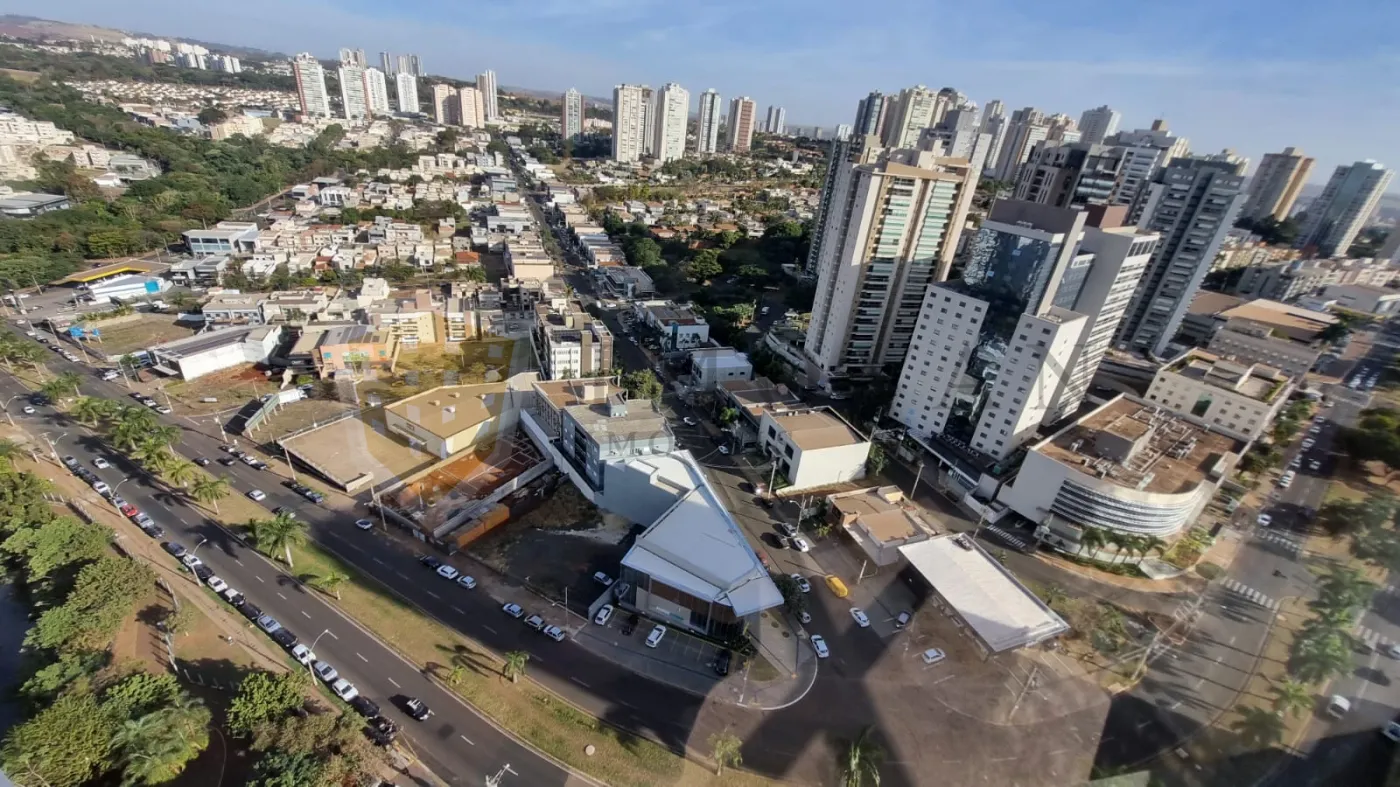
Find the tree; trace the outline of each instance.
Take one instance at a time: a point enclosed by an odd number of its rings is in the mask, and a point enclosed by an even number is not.
[[[76,374],[70,371],[65,371],[47,382],[39,390],[51,400],[56,401],[81,396],[78,386],[82,379]]]
[[[888,464],[888,457],[883,447],[872,442],[866,461],[866,466],[867,470],[876,475],[881,474]]]
[[[454,665],[445,680],[450,686],[457,687],[464,681],[466,673],[465,668],[461,665]]]
[[[884,757],[884,750],[873,738],[873,727],[867,726],[849,743],[841,763],[841,775],[843,787],[862,787],[867,781],[876,787],[880,784],[879,767]]]
[[[518,678],[524,674],[526,666],[530,658],[530,653],[523,651],[517,650],[508,652],[504,656],[502,671],[503,676],[510,679],[512,683],[518,682]]]
[[[725,767],[741,767],[743,759],[741,751],[742,741],[732,733],[726,732],[712,734],[709,739],[713,757],[717,766],[717,775],[722,776]]]
[[[1240,717],[1231,724],[1231,729],[1240,735],[1241,740],[1248,746],[1258,749],[1269,748],[1282,739],[1285,729],[1285,725],[1282,716],[1273,710],[1251,706],[1238,707]]]
[[[111,534],[110,529],[83,524],[72,517],[58,516],[31,527],[20,529],[0,543],[0,550],[20,560],[30,582],[45,580],[54,572],[67,566],[92,562],[106,554]]]
[[[249,735],[259,723],[278,719],[303,704],[302,692],[305,676],[300,669],[277,675],[261,671],[250,674],[240,682],[238,693],[233,699],[228,711],[226,725],[230,732],[239,735]]]
[[[175,703],[182,696],[183,691],[174,675],[167,673],[150,673],[142,671],[133,673],[107,688],[101,696],[103,708],[111,713],[118,720],[138,718]]]
[[[318,589],[328,593],[333,593],[338,601],[342,598],[338,587],[350,579],[347,574],[333,570],[326,574],[318,576],[311,580],[311,584]]]
[[[250,787],[300,787],[304,785],[316,785],[324,783],[325,766],[321,759],[310,753],[293,753],[273,749],[258,761],[254,769],[254,780],[250,782]]]
[[[143,564],[126,558],[107,555],[84,566],[78,573],[73,589],[61,605],[47,608],[23,640],[27,646],[61,651],[76,651],[100,649],[108,643],[134,606],[135,602],[148,591],[154,580],[153,572]]]
[[[183,489],[198,478],[201,474],[197,466],[192,462],[182,459],[176,459],[164,467],[164,475],[168,481]]]
[[[0,766],[20,784],[56,787],[76,787],[108,769],[116,725],[111,716],[103,711],[90,691],[74,691],[62,695],[32,718],[10,731],[0,751]]]
[[[1323,683],[1330,679],[1347,673],[1351,668],[1351,642],[1349,637],[1340,631],[1323,631],[1314,636],[1295,640],[1289,664],[1289,672],[1298,680],[1305,683]]]
[[[663,388],[661,382],[651,370],[644,369],[625,374],[621,380],[621,387],[626,391],[629,399],[642,399],[654,401],[661,398],[663,394]]]
[[[1271,684],[1270,690],[1274,697],[1272,704],[1273,709],[1278,713],[1288,715],[1296,715],[1307,711],[1314,704],[1314,698],[1310,689],[1303,683],[1290,679],[1284,679],[1283,681]]]
[[[199,111],[197,118],[200,123],[206,125],[213,125],[224,122],[227,118],[227,112],[220,108],[212,106],[207,106]]]
[[[253,520],[248,525],[253,541],[258,549],[267,553],[283,550],[288,567],[294,567],[290,547],[303,545],[307,539],[306,524],[286,511],[274,515],[271,519]]]
[[[197,699],[183,693],[175,702],[139,718],[126,721],[113,737],[112,743],[124,772],[122,787],[160,784],[172,780],[181,774],[187,764],[207,748],[209,741],[208,729],[211,717],[209,710]]]
[[[1106,534],[1098,528],[1087,527],[1081,532],[1079,552],[1088,549],[1092,555],[1095,554],[1105,546],[1107,542]]]
[[[737,409],[732,407],[727,407],[720,411],[718,418],[720,424],[727,426],[735,422],[739,418],[739,413]]]
[[[230,484],[227,478],[209,476],[205,475],[195,480],[190,490],[190,495],[199,502],[214,505],[217,515],[219,512],[218,501],[229,494]]]
[[[686,269],[687,276],[696,283],[702,284],[722,274],[724,269],[719,261],[719,251],[712,249],[706,249],[701,251],[687,264]]]

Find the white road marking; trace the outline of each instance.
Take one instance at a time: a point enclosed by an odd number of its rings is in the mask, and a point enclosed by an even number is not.
[[[427,594],[435,598],[440,600],[441,598],[439,595],[432,591],[425,591]]]
[[[589,684],[575,677],[571,677],[570,680],[585,688],[591,688]]]
[[[275,593],[281,598],[284,600],[288,600],[286,596],[279,592]]]
[[[453,605],[451,608],[456,612],[459,614],[465,614],[465,612],[457,606]]]
[[[409,578],[404,574],[396,570],[396,571],[393,572],[399,577],[406,580]]]
[[[459,737],[470,745],[475,745],[474,742],[473,742],[464,735],[459,735]]]
[[[255,574],[255,578],[260,582],[266,582],[260,576],[256,575]]]
[[[374,562],[381,565],[385,565],[383,561],[376,557],[372,558]]]
[[[493,634],[496,634],[497,632],[493,627],[483,625],[482,628],[483,628]]]
[[[386,676],[388,681],[393,684],[396,688],[401,688],[400,684],[397,683],[393,678],[389,677]]]
[[[357,652],[356,651],[356,656],[360,658],[363,662],[368,663],[368,659],[366,658],[362,655]]]
[[[304,611],[300,611],[301,614],[309,620],[312,619],[310,615]]]
[[[241,566],[243,565],[242,561],[236,558],[234,558],[235,562],[239,564]]]

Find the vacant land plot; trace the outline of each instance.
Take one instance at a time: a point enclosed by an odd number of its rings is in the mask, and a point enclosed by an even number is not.
[[[335,400],[314,398],[299,401],[284,405],[274,411],[253,432],[253,436],[261,442],[283,436],[295,431],[325,422],[349,410],[353,409],[353,405]]]
[[[278,386],[268,381],[265,374],[249,364],[224,370],[188,381],[175,380],[164,384],[163,389],[175,402],[180,414],[205,414],[229,410],[264,394],[276,391]],[[200,401],[212,397],[216,402]]]
[[[141,314],[130,320],[94,322],[87,326],[100,332],[101,340],[90,344],[95,349],[110,357],[117,356],[194,335],[194,327],[177,323],[172,315]]]

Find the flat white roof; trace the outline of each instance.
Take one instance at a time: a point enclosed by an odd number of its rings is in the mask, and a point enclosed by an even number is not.
[[[998,653],[1031,645],[1068,631],[1068,624],[971,539],[960,536],[945,536],[899,547],[900,551],[971,628],[991,652]]]

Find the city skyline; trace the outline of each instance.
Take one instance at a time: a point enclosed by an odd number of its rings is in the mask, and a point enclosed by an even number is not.
[[[1400,102],[1383,100],[1400,69],[1384,33],[1400,21],[1400,8],[1367,8],[1368,25],[1357,28],[1344,10],[1299,6],[1282,15],[1258,2],[1203,15],[1219,22],[1211,36],[1186,31],[1191,9],[1162,21],[1145,51],[1136,10],[1110,20],[1069,8],[1045,15],[1018,1],[971,9],[950,27],[940,21],[940,58],[927,57],[922,47],[901,47],[887,37],[919,39],[931,24],[851,26],[834,7],[818,6],[800,15],[763,13],[727,1],[708,6],[700,17],[676,21],[651,0],[589,0],[579,3],[548,2],[525,8],[473,10],[471,28],[453,23],[435,1],[393,6],[368,5],[287,7],[260,0],[234,8],[199,0],[183,3],[157,0],[132,9],[83,0],[59,0],[15,8],[48,17],[293,53],[307,50],[329,58],[341,47],[420,52],[436,74],[466,79],[486,68],[496,68],[511,86],[561,93],[572,84],[587,96],[608,97],[612,85],[680,83],[693,92],[712,86],[722,95],[747,95],[788,108],[788,126],[850,124],[857,100],[876,88],[888,94],[912,85],[953,86],[983,105],[993,99],[1072,116],[1106,103],[1123,114],[1122,128],[1138,128],[1164,116],[1203,153],[1233,147],[1257,164],[1264,154],[1295,145],[1318,159],[1309,182],[1319,186],[1336,166],[1370,158],[1392,166],[1400,159],[1400,145],[1387,130],[1400,120]],[[548,19],[569,36],[511,40],[518,23]],[[1298,106],[1344,101],[1352,110],[1351,122],[1338,126],[1322,113],[1298,113]],[[724,37],[724,53],[687,45],[738,20],[744,34]],[[1074,37],[1084,45],[1060,48],[1066,59],[1044,59],[1045,48],[1029,44],[1057,34]],[[878,35],[880,58],[834,58],[833,52],[858,51]],[[1238,31],[1262,24],[1291,32],[1245,36]],[[601,47],[619,25],[625,28],[621,46]],[[1035,52],[1026,59],[1008,59],[1000,52]],[[1307,47],[1295,50],[1295,33],[1308,35]],[[607,24],[609,36],[589,36],[588,30]],[[998,46],[986,48],[988,30],[996,31]],[[790,42],[774,52],[772,40]]]

